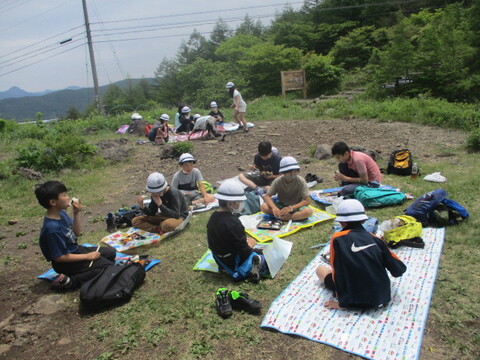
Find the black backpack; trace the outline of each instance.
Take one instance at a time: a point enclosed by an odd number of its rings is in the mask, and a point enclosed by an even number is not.
[[[82,285],[80,289],[80,299],[82,304],[87,308],[91,310],[96,310],[115,305],[119,305],[128,302],[131,298],[135,289],[143,282],[146,274],[142,265],[137,263],[129,263],[125,265],[112,265],[107,267],[99,274]]]
[[[391,174],[400,175],[404,176],[411,175],[413,163],[412,158],[411,152],[407,149],[397,150],[392,152],[388,165],[387,170],[387,174]]]

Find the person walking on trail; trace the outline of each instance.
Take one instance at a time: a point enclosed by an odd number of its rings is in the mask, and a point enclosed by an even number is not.
[[[245,117],[246,111],[247,106],[240,93],[236,88],[234,82],[228,82],[226,85],[226,89],[228,90],[230,95],[233,99],[233,103],[229,107],[235,109],[233,116],[234,120],[240,125],[238,129],[243,129],[245,133],[249,131]]]

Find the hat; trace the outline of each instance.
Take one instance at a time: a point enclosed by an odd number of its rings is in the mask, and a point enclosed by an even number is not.
[[[151,174],[150,174],[147,180],[146,191],[147,191],[151,193],[158,193],[166,189],[166,188],[168,184],[165,178],[161,173],[155,172]]]
[[[226,85],[226,89],[229,89],[234,87],[236,85],[232,82],[228,82]]]
[[[190,112],[190,108],[188,106],[184,106],[181,110],[181,111],[183,114],[188,113]]]
[[[181,164],[185,162],[191,162],[195,163],[196,161],[194,157],[189,153],[185,153],[181,155],[179,159],[179,163]]]
[[[197,119],[201,117],[201,115],[200,114],[196,114],[192,117],[195,119]]]
[[[160,116],[160,120],[169,121],[170,119],[169,115],[167,114],[163,114]]]
[[[213,100],[210,104],[210,107],[213,108],[218,107],[217,103],[214,101]]]
[[[365,213],[364,207],[361,202],[355,199],[346,199],[341,202],[338,207],[336,214],[336,221],[341,222],[350,222],[366,220],[369,218]]]
[[[281,159],[280,164],[279,173],[282,173],[287,172],[293,170],[299,170],[300,168],[299,164],[297,162],[294,158],[290,156],[286,156]]]
[[[222,183],[218,189],[218,191],[213,196],[219,200],[232,201],[242,201],[246,200],[246,198],[242,185],[236,181],[227,181]]]
[[[133,113],[131,116],[131,120],[138,120],[142,119],[142,116],[141,115],[137,113]]]

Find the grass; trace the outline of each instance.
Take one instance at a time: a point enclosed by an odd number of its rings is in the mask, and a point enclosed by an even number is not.
[[[309,230],[300,232],[289,237],[294,244],[290,258],[274,280],[265,280],[258,285],[232,282],[222,275],[194,271],[190,270],[206,249],[205,228],[210,213],[196,214],[185,231],[159,245],[137,249],[139,253],[146,253],[163,261],[148,273],[146,280],[129,304],[92,316],[84,315],[78,322],[78,331],[94,346],[96,359],[120,359],[148,353],[155,359],[215,359],[219,358],[242,359],[262,355],[262,359],[277,359],[279,354],[287,354],[291,358],[332,358],[334,352],[331,348],[260,329],[261,317],[235,312],[230,319],[223,320],[215,314],[214,295],[217,288],[222,287],[244,291],[263,303],[265,312],[269,305],[312,259],[318,251],[308,247],[327,241],[331,233],[331,222],[320,224]],[[478,265],[480,238],[479,204],[477,200],[479,154],[466,154],[459,150],[454,158],[445,158],[432,164],[418,163],[423,174],[439,171],[449,180],[442,185],[390,175],[385,176],[384,182],[419,196],[435,187],[444,187],[453,199],[464,205],[471,212],[471,219],[457,226],[449,227],[432,302],[427,330],[435,333],[436,345],[447,348],[452,358],[472,358],[480,349],[479,323],[480,299]],[[66,170],[50,176],[68,184],[70,196],[80,197],[87,213],[90,208],[107,202],[120,193],[134,194],[137,189],[130,189],[128,179],[118,180],[112,192],[112,179],[129,166],[128,162],[120,165],[101,164],[82,170]],[[311,119],[346,113],[341,101],[325,102],[316,106],[295,103],[287,99],[261,98],[249,107],[249,115],[254,121],[289,119]],[[2,182],[0,222],[4,225],[9,218],[38,222],[44,212],[37,204],[32,192],[35,182],[9,174]],[[402,213],[404,206],[369,210],[368,214],[383,220]],[[105,234],[103,230],[84,233],[81,242],[96,244]],[[23,266],[18,255],[4,254],[1,263],[17,268]],[[90,142],[117,136],[100,129],[96,134],[85,136]],[[76,310],[77,293],[64,294],[64,300]],[[37,246],[38,238],[32,238],[31,245],[23,239],[17,244],[19,250]],[[442,153],[442,148],[433,148],[431,153]],[[355,116],[369,113],[356,110]],[[92,222],[100,219],[92,213]],[[0,251],[7,241],[1,240]],[[42,261],[39,254],[35,264]],[[91,191],[91,184],[95,184],[95,191]]]

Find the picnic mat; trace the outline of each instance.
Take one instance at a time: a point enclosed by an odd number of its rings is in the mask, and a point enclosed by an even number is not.
[[[52,268],[40,275],[36,277],[39,279],[44,279],[49,280],[53,282],[59,274]],[[116,256],[115,260],[116,264],[120,264],[123,260],[127,260],[131,259],[136,256],[134,255],[129,255],[118,252],[116,252]],[[149,263],[144,267],[145,271],[147,271],[153,267],[154,266],[161,262],[160,260],[156,259],[149,259]],[[83,246],[90,246],[94,247],[96,245],[87,244],[83,244]]]
[[[312,227],[316,224],[325,221],[330,220],[335,218],[335,216],[327,213],[312,206],[308,206],[313,210],[312,214],[307,220],[298,222],[296,221],[285,223],[282,226],[280,230],[257,229],[256,226],[263,218],[264,214],[260,212],[255,214],[240,216],[240,220],[245,228],[245,232],[260,242],[266,242],[272,240],[273,236],[281,238],[292,234],[302,229]]]
[[[191,211],[188,216],[174,231],[162,234],[152,233],[138,229],[133,227],[116,232],[105,237],[100,241],[114,248],[115,250],[120,252],[135,248],[140,246],[154,244],[183,230],[190,220],[192,216]]]
[[[332,205],[334,200],[334,199],[338,197],[338,192],[343,188],[341,187],[337,187],[335,188],[315,190],[310,191],[310,196],[313,200],[325,205]],[[388,185],[380,185],[381,190],[382,189],[393,189],[399,191],[401,190]],[[408,195],[407,198],[409,198]]]
[[[263,254],[267,263],[269,269],[270,277],[273,279],[280,269],[289,257],[293,243],[285,240],[274,237],[272,243],[266,244],[256,244],[253,249],[262,249]],[[219,270],[217,265],[210,250],[208,249],[194,266],[192,270],[214,272],[218,274]]]
[[[418,359],[421,347],[424,331],[445,235],[445,228],[424,228],[423,237],[426,245],[424,249],[402,247],[394,251],[407,266],[407,271],[399,278],[392,278],[392,301],[386,308],[366,311],[327,310],[322,304],[332,298],[332,293],[321,284],[315,273],[316,266],[325,263],[321,256],[322,252],[329,252],[327,245],[274,301],[260,326],[275,329],[283,333],[298,335],[368,359],[400,359],[405,360]]]

